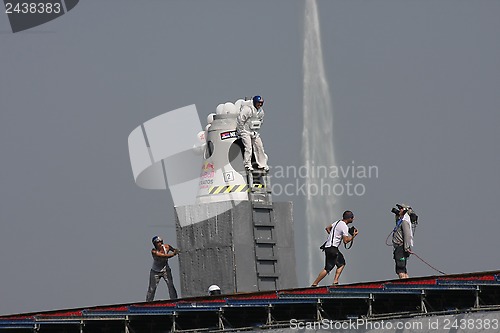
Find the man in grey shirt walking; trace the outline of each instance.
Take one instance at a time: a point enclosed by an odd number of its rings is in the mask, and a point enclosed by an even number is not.
[[[153,259],[152,267],[150,272],[149,285],[146,298],[147,302],[153,301],[158,284],[161,278],[165,279],[168,289],[170,298],[175,299],[178,297],[173,282],[171,270],[168,264],[168,259],[178,254],[178,250],[167,244],[163,245],[163,240],[158,236],[154,236],[152,240],[154,247],[151,251]]]

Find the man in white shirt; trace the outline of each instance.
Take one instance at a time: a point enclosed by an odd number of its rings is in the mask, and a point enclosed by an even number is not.
[[[335,222],[325,228],[325,229],[328,234],[328,239],[324,245],[325,257],[325,266],[311,286],[315,287],[336,265],[337,267],[333,283],[333,285],[337,285],[340,276],[345,266],[345,260],[343,255],[338,248],[341,245],[342,241],[346,244],[352,241],[359,232],[355,229],[352,235],[349,234],[349,229],[347,225],[353,222],[354,218],[352,211],[345,211],[343,214],[343,219]]]

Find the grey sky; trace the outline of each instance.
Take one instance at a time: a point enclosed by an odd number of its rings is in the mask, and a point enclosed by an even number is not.
[[[0,125],[1,180],[0,201],[0,314],[140,301],[144,301],[150,265],[150,238],[157,233],[175,245],[174,213],[169,192],[142,190],[133,183],[126,140],[132,129],[161,113],[195,103],[203,122],[219,103],[257,94],[265,96],[266,121],[261,132],[272,166],[301,166],[303,1],[108,1],[86,0],[58,19],[25,32],[11,34],[6,14],[0,14]],[[500,227],[494,208],[498,207],[500,120],[500,1],[485,0],[467,1],[446,0],[424,1],[350,1],[318,1],[325,66],[334,108],[334,143],[337,162],[342,165],[378,166],[378,178],[352,180],[365,186],[364,196],[342,196],[343,207],[354,211],[360,234],[351,250],[344,252],[348,264],[340,283],[395,278],[391,249],[383,244],[393,224],[390,208],[396,202],[409,202],[421,216],[415,239],[415,252],[445,272],[457,273],[500,269],[496,243]],[[305,270],[304,198],[281,196],[279,200],[293,200],[300,287],[311,283]],[[410,276],[432,275],[436,273],[413,257],[409,264]],[[157,298],[168,297],[163,283],[157,291]],[[317,260],[320,268],[324,258],[318,249]],[[292,179],[278,179],[276,184],[285,184]]]

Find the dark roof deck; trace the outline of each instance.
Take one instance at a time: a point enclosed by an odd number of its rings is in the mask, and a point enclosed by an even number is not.
[[[246,328],[272,328],[288,322],[292,319],[307,321],[317,321],[326,319],[338,321],[359,318],[370,320],[401,318],[479,311],[500,310],[500,271],[425,277],[407,279],[360,283],[330,287],[319,287],[200,297],[172,300],[113,305],[12,315],[0,317],[0,330],[13,329],[17,332],[154,332],[177,331],[221,331],[242,330]]]

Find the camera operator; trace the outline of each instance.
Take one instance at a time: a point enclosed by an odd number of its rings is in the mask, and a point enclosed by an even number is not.
[[[357,229],[351,229],[352,235],[349,234],[349,229],[347,225],[353,222],[354,218],[354,214],[350,211],[345,211],[343,214],[343,219],[335,222],[325,228],[325,229],[329,236],[325,244],[321,247],[325,252],[325,266],[311,286],[314,287],[337,265],[333,285],[337,285],[340,276],[345,266],[345,260],[343,255],[338,249],[342,242],[345,244],[351,242],[358,233]]]
[[[392,242],[394,248],[393,257],[395,261],[395,270],[400,279],[404,279],[409,277],[406,266],[407,266],[407,260],[411,253],[412,253],[411,248],[413,245],[413,237],[411,225],[411,220],[408,212],[411,207],[404,205],[398,205],[399,213],[396,217],[396,226],[393,232]]]

